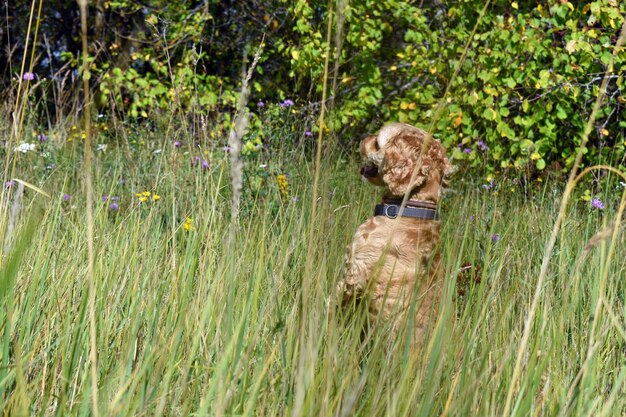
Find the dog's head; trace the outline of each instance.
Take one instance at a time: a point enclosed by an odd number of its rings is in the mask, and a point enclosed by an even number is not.
[[[371,135],[362,140],[360,145],[361,153],[365,160],[365,164],[361,167],[361,175],[369,182],[375,185],[387,187],[390,195],[401,197],[408,191],[412,194],[417,191],[423,198],[438,201],[442,188],[447,186],[448,176],[452,173],[452,168],[446,156],[444,147],[438,141],[431,139],[427,148],[419,161],[422,150],[422,146],[428,135],[422,130],[406,124],[398,123],[392,123],[382,128],[377,135]],[[414,169],[416,171],[414,182],[410,184]]]

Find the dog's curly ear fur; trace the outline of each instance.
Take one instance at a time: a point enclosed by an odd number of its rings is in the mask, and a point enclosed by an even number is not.
[[[400,196],[406,193],[421,152],[422,145],[426,136],[424,132],[415,130],[405,132],[392,138],[385,146],[384,156],[383,179],[392,194]],[[411,186],[411,190],[424,184],[430,176],[434,176],[445,185],[446,177],[452,172],[452,168],[446,156],[443,146],[437,141],[432,139],[426,152],[422,157],[422,161],[417,169],[415,180]]]
[[[421,149],[420,143],[415,138],[404,135],[397,136],[388,141],[384,150],[384,160],[382,174],[383,180],[392,194],[400,196],[406,193]],[[424,181],[428,173],[429,167],[422,167],[417,174],[414,186],[417,186]]]
[[[453,166],[450,163],[447,157],[444,156],[442,163],[442,178],[441,183],[443,187],[449,187],[450,183],[450,178],[454,172],[455,170]]]

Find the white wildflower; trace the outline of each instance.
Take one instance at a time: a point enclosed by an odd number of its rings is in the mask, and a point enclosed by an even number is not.
[[[24,153],[26,153],[30,151],[34,151],[36,148],[36,146],[37,145],[24,142],[23,142],[14,150]]]
[[[97,151],[100,151],[105,152],[107,148],[107,144],[98,144],[97,147]]]

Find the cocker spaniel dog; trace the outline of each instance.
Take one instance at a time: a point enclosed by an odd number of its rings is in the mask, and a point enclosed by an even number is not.
[[[374,216],[358,227],[351,244],[347,249],[346,273],[337,285],[344,308],[356,301],[367,301],[369,322],[376,324],[378,320],[388,323],[395,335],[403,325],[407,325],[412,344],[419,344],[423,339],[428,326],[435,321],[443,278],[439,270],[440,258],[438,247],[440,232],[437,210],[442,191],[452,170],[443,147],[438,141],[431,139],[426,149],[421,151],[428,135],[425,131],[406,124],[392,123],[382,128],[377,135],[371,135],[362,140],[360,148],[366,164],[361,168],[361,174],[369,183],[384,187],[385,191],[382,202],[375,207]],[[409,197],[404,210],[400,213],[401,202],[407,192]]]

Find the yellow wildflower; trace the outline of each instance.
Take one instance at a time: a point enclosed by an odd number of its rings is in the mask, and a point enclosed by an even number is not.
[[[186,231],[189,231],[193,229],[192,220],[191,218],[187,217],[183,225],[183,229]]]
[[[153,196],[152,195],[154,201],[156,201],[160,199],[160,195],[159,195],[155,193]]]
[[[286,197],[289,195],[289,185],[286,174],[281,174],[277,176],[277,182],[278,188],[281,194]]]

